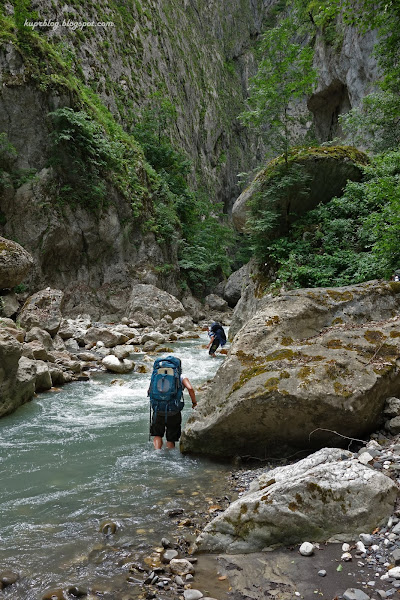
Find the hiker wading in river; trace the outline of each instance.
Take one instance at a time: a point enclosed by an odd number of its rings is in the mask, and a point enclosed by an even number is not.
[[[215,321],[209,328],[208,334],[210,338],[210,341],[206,348],[209,349],[209,354],[211,357],[215,357],[215,353],[218,347],[221,346],[221,349],[226,343],[226,335],[224,330],[221,324]]]
[[[192,402],[192,407],[195,408],[197,404],[194,390],[188,378],[182,377],[181,362],[179,358],[172,356],[156,359],[153,365],[153,371],[148,392],[150,399],[150,436],[153,436],[154,449],[161,449],[163,445],[163,437],[166,433],[166,447],[170,449],[174,448],[181,435],[181,427],[182,417],[181,412],[184,405],[183,396],[183,388],[187,389]]]

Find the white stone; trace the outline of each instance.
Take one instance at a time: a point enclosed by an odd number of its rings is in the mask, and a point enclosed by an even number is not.
[[[350,545],[348,543],[344,543],[342,546],[342,551],[345,552],[349,552],[350,548]]]
[[[189,560],[183,559],[172,559],[169,564],[172,573],[182,576],[189,574],[194,574],[195,570],[192,564]]]
[[[389,569],[388,573],[389,577],[395,578],[396,579],[400,579],[400,567],[395,567],[391,569]]]
[[[342,560],[347,562],[352,560],[352,555],[348,552],[346,552],[342,554],[341,559]]]
[[[373,456],[369,453],[367,452],[363,452],[358,458],[359,462],[363,463],[361,464],[367,465],[372,459],[373,461]]]
[[[203,596],[202,592],[198,591],[200,590],[192,589],[188,589],[184,591],[184,599],[187,600],[199,600],[204,597]]]
[[[369,596],[362,591],[362,590],[354,588],[349,588],[344,592],[343,596],[344,600],[370,600]]]
[[[356,550],[361,553],[365,553],[366,551],[366,549],[364,543],[361,541],[357,541],[356,546]]]
[[[303,542],[300,547],[299,550],[300,554],[301,554],[304,556],[311,556],[314,552],[314,545],[309,542]]]
[[[133,370],[134,366],[133,362],[127,359],[120,360],[116,356],[112,355],[108,355],[103,358],[102,363],[109,371],[121,374],[128,373]]]
[[[393,481],[382,473],[361,464],[352,454],[340,449],[323,449],[295,464],[277,468],[267,472],[258,481],[257,489],[241,496],[207,525],[196,541],[197,548],[204,552],[237,554],[262,551],[265,547],[302,543],[295,531],[314,531],[318,527],[321,533],[318,541],[334,538],[342,542],[358,535],[360,531],[371,530],[392,514],[398,489]],[[347,499],[344,513],[336,497],[343,497]],[[336,461],[321,463],[321,459],[336,454]],[[321,514],[329,514],[331,518],[321,518]]]

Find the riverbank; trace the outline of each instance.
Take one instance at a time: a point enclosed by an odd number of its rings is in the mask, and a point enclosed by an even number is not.
[[[59,587],[54,585],[41,586],[42,591],[29,595],[22,591],[27,582],[24,573],[17,573],[21,580],[0,590],[0,598],[7,600],[71,600],[78,597],[94,600],[135,600],[143,599],[168,600],[204,598],[214,598],[218,600],[258,600],[270,599],[287,600],[321,598],[326,600],[352,598],[345,593],[350,589],[360,590],[354,598],[380,600],[397,596],[400,584],[396,578],[389,575],[389,569],[396,564],[400,550],[400,538],[397,532],[400,514],[397,507],[386,525],[372,532],[366,531],[362,539],[365,549],[355,547],[358,540],[348,539],[350,560],[342,558],[346,550],[341,543],[315,543],[312,556],[302,556],[299,552],[300,544],[264,552],[241,555],[192,555],[191,547],[198,534],[215,515],[225,510],[231,502],[245,493],[253,480],[268,468],[278,466],[273,464],[252,467],[236,464],[223,474],[206,475],[206,480],[191,483],[191,489],[166,490],[167,497],[161,511],[162,521],[154,514],[158,526],[152,531],[139,526],[131,527],[136,518],[133,511],[125,512],[124,517],[102,521],[99,525],[98,542],[84,555],[74,559],[74,579],[70,578],[70,584]],[[397,483],[400,470],[400,437],[381,431],[373,435],[369,444],[370,468],[384,471]],[[156,459],[168,469],[179,465],[182,458],[177,449],[171,452],[164,450],[159,453],[149,450],[148,459]],[[168,561],[176,551],[177,557],[192,564],[193,572],[171,573]],[[99,566],[103,574],[97,583],[84,583],[88,563]],[[361,448],[357,455],[365,454],[365,448]],[[43,583],[51,580],[41,575]]]
[[[90,592],[89,597],[118,599],[136,594],[136,584],[127,581],[129,565],[149,556],[160,544],[161,537],[168,537],[175,518],[178,536],[193,535],[203,521],[203,514],[216,503],[214,497],[226,492],[225,478],[230,466],[171,452],[155,452],[149,436],[149,407],[147,392],[152,362],[156,356],[140,351],[134,354],[135,365],[144,364],[147,372],[135,371],[118,375],[102,370],[90,370],[88,381],[75,381],[43,393],[0,420],[0,479],[7,484],[0,489],[2,521],[0,525],[0,572],[15,572],[19,580],[0,591],[0,597],[9,600],[40,600],[48,590],[67,590],[74,587]],[[223,361],[223,355],[212,361],[203,347],[207,340],[207,333],[197,330],[198,337],[181,339],[172,343],[171,348],[182,360],[185,372],[201,397],[201,389]],[[183,413],[184,422],[193,409],[187,397]],[[183,508],[184,516],[169,517],[168,511]],[[185,518],[193,520],[193,526],[179,524]],[[116,525],[115,533],[103,526],[108,523]]]
[[[190,561],[195,560],[193,580],[191,575],[181,588],[167,585],[162,594],[149,581],[145,590],[145,598],[183,598],[187,600],[213,597],[219,600],[262,600],[266,599],[293,600],[297,598],[308,600],[316,597],[328,600],[379,600],[395,597],[400,593],[400,569],[395,566],[400,563],[400,510],[397,502],[394,511],[386,523],[372,532],[366,531],[356,539],[349,538],[346,543],[313,543],[313,553],[308,557],[299,552],[300,544],[279,548],[269,552],[234,555],[198,555],[193,558],[188,548],[182,555]],[[399,485],[400,461],[400,435],[394,436],[383,430],[372,436],[367,446],[370,461],[366,463],[373,469],[382,470]],[[248,470],[242,468],[231,472],[228,481],[231,497],[240,496],[248,490],[251,482],[268,468],[264,466]],[[202,515],[204,519],[199,528],[203,528],[213,515],[209,513]],[[160,563],[160,567],[164,572],[159,571],[161,579],[169,570]],[[360,457],[367,452],[364,446],[356,454]],[[215,510],[223,510],[221,505]]]

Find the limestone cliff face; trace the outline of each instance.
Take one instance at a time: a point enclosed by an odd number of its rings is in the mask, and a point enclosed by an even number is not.
[[[37,11],[37,19],[60,24],[37,28],[43,41],[43,59],[36,70],[29,51],[22,51],[13,22],[15,17],[13,5],[5,3],[3,19],[8,32],[0,46],[0,130],[17,151],[10,161],[14,170],[30,175],[27,184],[7,177],[0,193],[0,234],[19,241],[35,258],[37,268],[28,282],[32,291],[47,285],[65,290],[67,310],[84,309],[97,318],[108,314],[120,315],[128,297],[132,283],[153,283],[179,296],[176,244],[162,242],[133,217],[131,203],[109,185],[107,206],[96,214],[81,207],[59,203],[52,187],[53,173],[49,166],[51,125],[47,114],[63,106],[82,108],[82,95],[67,81],[70,73],[79,81],[86,97],[94,92],[128,133],[144,106],[152,104],[151,95],[157,92],[170,99],[177,111],[177,120],[170,134],[174,144],[186,152],[193,164],[192,183],[208,190],[209,195],[229,208],[238,194],[236,174],[241,170],[253,167],[257,160],[257,143],[239,124],[237,116],[242,109],[250,75],[255,71],[254,44],[273,0],[169,1],[138,0],[123,4],[105,0],[92,5],[77,2],[61,6],[47,0],[30,4],[32,11]],[[61,26],[64,21],[114,23],[109,27],[89,27],[81,31]],[[140,164],[136,167],[142,189],[148,186],[148,178]],[[57,61],[50,54],[50,47],[57,48]],[[163,274],[164,264],[172,266],[169,272]]]
[[[144,106],[152,104],[152,95],[157,92],[170,99],[177,111],[177,120],[169,134],[175,145],[185,151],[193,163],[192,184],[206,190],[209,196],[223,202],[228,213],[239,193],[236,173],[250,170],[260,163],[263,153],[258,139],[240,125],[237,116],[243,109],[250,77],[255,71],[254,44],[264,27],[276,0],[130,0],[126,3],[104,0],[92,4],[76,1],[62,5],[48,0],[33,0],[29,9],[37,14],[36,19],[51,22],[38,30],[43,41],[38,62],[27,52],[21,52],[15,28],[13,3],[4,3],[3,13],[4,32],[0,46],[0,134],[5,133],[18,154],[11,159],[13,170],[29,170],[30,181],[8,178],[0,191],[0,235],[16,240],[35,256],[36,268],[29,282],[32,292],[46,285],[66,290],[66,307],[76,312],[83,306],[96,318],[110,314],[120,315],[133,283],[153,283],[179,296],[176,245],[159,241],[154,234],[132,217],[132,205],[111,186],[108,190],[108,205],[96,214],[83,208],[56,204],[52,187],[52,171],[49,167],[50,129],[48,112],[64,106],[82,108],[82,93],[78,94],[74,83],[67,84],[69,73],[84,87],[84,97],[96,94],[128,133]],[[319,87],[309,102],[321,140],[328,139],[336,133],[337,113],[358,102],[378,75],[371,54],[372,39],[345,31],[341,50],[334,49],[317,36],[316,58],[321,74]],[[113,25],[72,30],[64,22],[105,22]],[[137,165],[141,187],[149,185],[142,167]],[[345,90],[338,100],[338,88]],[[49,52],[55,48],[57,59]]]
[[[318,140],[322,142],[343,136],[338,121],[339,115],[344,114],[354,107],[359,106],[364,96],[373,91],[380,76],[376,60],[373,54],[374,46],[377,40],[375,32],[368,32],[362,35],[355,27],[345,26],[340,22],[336,25],[336,39],[334,43],[328,43],[322,34],[316,36],[314,65],[318,72],[318,87],[308,100],[307,105],[313,116],[316,135]]]
[[[187,152],[194,165],[194,170],[215,197],[228,203],[237,195],[237,172],[254,165],[256,147],[236,119],[247,93],[249,75],[255,72],[254,42],[262,30],[263,21],[275,0],[221,0],[211,2],[207,0],[155,0],[128,1],[125,6],[112,0],[102,0],[92,5],[76,2],[60,6],[48,0],[32,2],[32,11],[36,10],[41,19],[60,23],[59,27],[40,28],[40,33],[62,48],[60,52],[81,64],[80,78],[94,90],[117,118],[129,129],[142,107],[151,102],[151,95],[158,90],[168,96],[177,109],[177,122],[171,135],[176,144]],[[19,166],[39,169],[44,167],[47,159],[45,150],[46,136],[44,117],[49,108],[70,103],[71,99],[54,95],[49,85],[44,95],[23,81],[24,69],[20,58],[9,45],[4,45],[0,61],[3,82],[7,80],[1,99],[0,130],[6,131],[19,152]],[[62,26],[63,20],[114,23],[111,27],[89,27],[80,32]]]

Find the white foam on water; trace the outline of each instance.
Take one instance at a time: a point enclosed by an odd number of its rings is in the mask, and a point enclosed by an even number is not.
[[[23,573],[36,573],[38,583],[51,578],[58,582],[71,581],[75,577],[73,567],[66,571],[65,562],[73,563],[75,556],[86,552],[104,539],[99,532],[100,523],[107,519],[119,522],[131,535],[131,542],[135,541],[134,528],[161,531],[165,523],[164,511],[169,507],[175,507],[202,484],[206,489],[214,473],[222,473],[227,470],[201,459],[179,454],[179,449],[155,451],[149,437],[149,402],[147,394],[151,373],[119,376],[108,374],[94,375],[91,381],[68,384],[58,393],[47,393],[0,421],[0,509],[2,516],[0,524],[0,564],[9,564]],[[209,342],[207,333],[202,333],[200,338],[176,343],[173,354],[182,359],[183,373],[196,386],[213,377],[224,357],[212,359],[203,345]],[[186,404],[183,415],[184,423],[191,410],[186,391]],[[31,589],[33,596],[40,596],[36,582]],[[111,384],[112,379],[121,379],[125,385]],[[176,494],[181,488],[184,496]],[[88,570],[83,576],[91,578]]]

